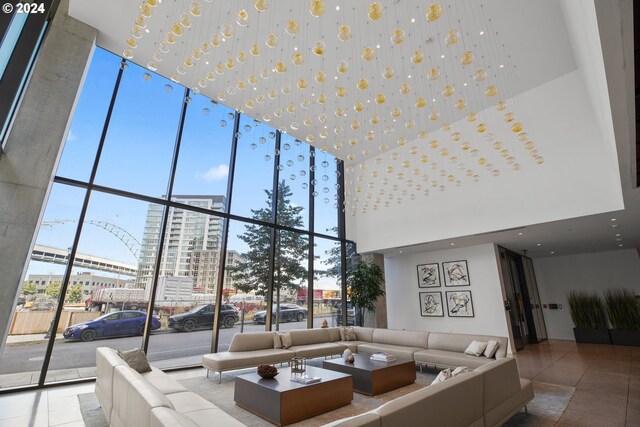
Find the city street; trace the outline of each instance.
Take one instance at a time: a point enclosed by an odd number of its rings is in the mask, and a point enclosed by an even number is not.
[[[193,332],[177,332],[169,331],[155,332],[151,335],[148,356],[151,362],[165,361],[162,366],[172,366],[167,360],[201,355],[211,352],[211,330],[198,330]],[[107,346],[123,350],[140,347],[142,342],[141,336],[97,340],[89,342],[67,342],[61,339],[56,340],[51,358],[49,370],[57,370],[75,368],[85,368],[95,366],[95,351],[97,347]],[[0,362],[0,375],[36,371],[40,370],[47,346],[46,342],[24,343],[6,346]],[[219,351],[226,351],[234,334],[240,333],[241,328],[239,323],[232,328],[220,328]],[[281,331],[306,328],[306,320],[299,322],[282,323],[279,328]],[[314,318],[314,327],[320,327],[324,319],[328,320],[330,326],[335,326],[335,316]],[[253,332],[264,331],[264,325],[244,324],[244,332]]]

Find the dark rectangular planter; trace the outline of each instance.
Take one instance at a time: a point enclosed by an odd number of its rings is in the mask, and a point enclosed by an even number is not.
[[[611,329],[609,331],[611,338],[612,344],[616,345],[635,346],[640,346],[640,331],[631,331]]]
[[[611,344],[611,340],[608,329],[584,329],[574,328],[574,334],[576,342],[581,343],[609,344]]]

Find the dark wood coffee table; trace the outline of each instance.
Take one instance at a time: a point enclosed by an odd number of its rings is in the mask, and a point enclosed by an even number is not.
[[[279,374],[273,379],[264,379],[255,373],[236,376],[235,382],[234,399],[237,405],[274,424],[282,426],[294,423],[341,407],[350,404],[353,398],[353,384],[351,375],[335,371],[307,366],[305,374],[322,378],[320,382],[312,384],[302,384],[290,381],[291,372],[289,368],[280,369]]]
[[[383,362],[370,360],[370,354],[360,353],[362,354],[353,354],[355,360],[353,364],[345,361],[342,357],[323,361],[323,368],[353,375],[353,383],[354,391],[362,394],[371,395],[375,395],[387,392],[414,383],[416,379],[416,367],[415,362],[411,359],[405,359],[399,358],[392,362]]]

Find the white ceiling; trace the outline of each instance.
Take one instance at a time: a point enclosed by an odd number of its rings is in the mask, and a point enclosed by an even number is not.
[[[612,8],[609,2],[577,0],[528,0],[442,1],[443,17],[431,24],[424,18],[428,2],[402,0],[382,1],[383,18],[374,22],[366,17],[370,2],[325,1],[325,14],[316,18],[309,13],[309,1],[270,0],[268,10],[259,14],[251,1],[222,2],[201,0],[202,16],[190,16],[192,24],[156,65],[158,73],[171,77],[194,48],[219,33],[224,23],[230,23],[234,35],[198,60],[180,76],[180,83],[192,88],[212,70],[216,76],[200,91],[213,99],[224,93],[224,103],[260,120],[270,116],[269,124],[308,141],[347,161],[354,169],[347,177],[350,207],[359,213],[349,221],[348,229],[364,250],[395,254],[401,249],[413,251],[496,242],[515,250],[527,249],[530,257],[621,248],[614,234],[623,234],[624,248],[640,246],[640,196],[631,181],[634,128],[633,119],[633,70],[619,64],[633,64],[633,42],[629,46],[631,0],[626,0]],[[70,0],[70,15],[98,29],[98,45],[117,54],[123,54],[141,2],[118,0]],[[189,10],[191,1],[162,1],[146,21],[147,29],[133,51],[133,61],[146,67],[172,23]],[[525,128],[545,160],[543,165],[537,165],[493,107],[497,99],[504,99]],[[366,192],[390,191],[393,184],[400,184],[393,197],[405,200],[402,205],[381,208],[384,213],[362,212]],[[501,141],[522,168],[516,173],[474,126],[481,121]],[[415,168],[431,194],[410,199],[416,187],[405,185]],[[480,152],[474,159],[449,137],[456,130]],[[465,49],[476,52],[474,65],[462,68],[458,59]],[[448,47],[443,40],[452,27],[461,30],[460,42]],[[389,167],[395,168],[388,185],[369,177],[377,167],[382,177]],[[342,43],[335,34],[342,23],[350,26],[353,38]],[[260,78],[262,68],[272,69],[281,60],[288,70],[281,74],[272,71],[269,79]],[[479,66],[488,70],[488,79],[477,85],[470,77]],[[389,37],[396,27],[405,30],[405,42],[394,46]],[[284,31],[288,19],[296,19],[301,29],[293,38]],[[326,43],[326,54],[317,57],[310,50],[319,39]],[[374,48],[375,59],[366,62],[359,57],[365,45]],[[396,228],[418,222],[424,217],[421,233]],[[233,59],[233,68],[217,75],[215,65]],[[248,11],[248,26],[235,23],[238,10]],[[485,97],[484,90],[491,82],[498,87],[498,97]],[[440,69],[440,79],[433,81],[425,77],[430,66]],[[440,94],[445,84],[452,84],[457,91],[450,99]],[[266,47],[265,40],[271,32],[279,38],[276,48]],[[425,61],[414,65],[409,58],[420,48]],[[451,107],[460,96],[468,102],[463,112]],[[350,63],[347,73],[338,73],[335,66],[343,59]],[[478,112],[479,121],[470,124],[463,119],[470,111]],[[298,67],[291,62],[295,52],[304,55],[304,63]],[[313,79],[320,69],[326,72],[326,81],[320,84]],[[386,66],[394,67],[394,78],[381,78]],[[252,56],[248,51],[255,42],[260,46],[261,56]],[[396,106],[402,111],[395,123],[389,112]],[[375,105],[374,96],[385,93],[385,104]],[[480,156],[495,167],[486,168],[476,164]],[[356,83],[364,77],[370,86],[360,91]],[[399,93],[403,82],[411,85],[409,95]],[[428,120],[431,109],[440,112],[439,120]],[[336,95],[336,87],[344,87],[347,93],[342,99]],[[416,160],[422,153],[430,156],[428,165]],[[417,97],[427,100],[424,109],[415,106]],[[359,100],[365,105],[359,114],[352,107]],[[373,126],[368,119],[376,113],[381,122]],[[246,52],[247,62],[237,61],[239,51]],[[296,86],[301,78],[309,84],[304,90]],[[406,147],[397,147],[398,138],[407,138]],[[521,230],[500,232],[494,230],[525,226]],[[322,92],[328,97],[323,105],[316,101]],[[427,139],[416,139],[422,130],[429,131]],[[443,122],[453,123],[451,131],[442,130]],[[342,108],[347,117],[336,117],[336,108]],[[441,142],[437,150],[428,144],[433,139]],[[471,168],[481,181],[465,175]],[[611,218],[615,216],[619,229],[611,229]],[[379,145],[389,146],[389,151],[380,155]],[[401,165],[405,158],[412,164],[405,171]],[[369,144],[365,138],[370,131],[376,137]],[[419,149],[418,156],[409,154],[413,145]],[[248,83],[252,74],[258,76],[255,85]],[[442,147],[450,150],[447,156],[440,157]],[[416,123],[411,129],[404,126],[410,119]],[[398,180],[397,171],[403,171],[406,179]],[[238,81],[246,83],[244,91],[237,88]],[[289,84],[292,93],[282,93]],[[358,186],[363,192],[358,203]],[[254,108],[245,106],[251,98]],[[275,89],[275,100],[268,96]],[[358,129],[350,126],[357,119]],[[499,178],[490,175],[497,169]]]

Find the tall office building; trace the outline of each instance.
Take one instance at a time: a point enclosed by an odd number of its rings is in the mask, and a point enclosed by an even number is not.
[[[213,292],[218,276],[218,255],[220,250],[222,218],[201,213],[170,207],[167,225],[166,236],[160,268],[160,276],[182,276],[193,277],[193,288],[199,288],[207,292]],[[163,208],[158,205],[150,204],[148,209],[139,261],[138,274],[136,280],[137,286],[143,287],[147,286],[147,281],[153,277],[153,271],[161,227]],[[200,208],[218,211],[224,211],[225,199],[222,195],[174,195],[173,201]]]

